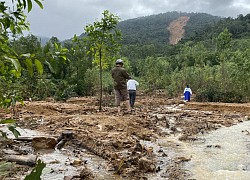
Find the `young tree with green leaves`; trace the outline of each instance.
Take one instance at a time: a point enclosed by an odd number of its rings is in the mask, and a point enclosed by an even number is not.
[[[94,60],[94,63],[98,62],[97,66],[99,66],[100,91],[100,95],[99,108],[100,111],[102,108],[102,79],[103,69],[106,68],[112,64],[112,55],[113,57],[119,52],[120,46],[119,42],[121,39],[121,32],[118,30],[116,28],[120,18],[119,17],[114,15],[107,10],[106,10],[102,13],[103,15],[103,19],[102,17],[101,21],[97,21],[92,24],[87,25],[84,29],[86,32],[87,36],[87,40],[89,44],[90,49],[89,54],[90,52]]]
[[[49,42],[49,48],[44,48],[44,52],[46,57],[46,63],[48,66],[52,74],[55,79],[65,79],[67,75],[68,71],[69,64],[70,62],[68,58],[67,57],[68,49],[61,46],[63,45],[56,43],[53,44]]]
[[[32,0],[13,0],[7,3],[4,1],[0,1],[0,81],[2,81],[8,85],[13,83],[14,78],[20,77],[22,68],[19,62],[20,57],[24,57],[28,67],[31,69],[30,64],[31,60],[29,54],[17,54],[9,44],[9,37],[17,35],[22,33],[22,30],[28,30],[28,24],[26,21],[26,16],[24,15],[24,11],[27,7],[29,13],[32,8]],[[0,107],[9,107],[13,105],[20,98],[15,96],[15,89],[9,97],[5,88],[5,92],[1,92],[0,97]],[[17,137],[21,134],[16,130],[15,125],[10,125],[9,130]],[[10,119],[6,119],[4,120],[0,120],[0,124],[14,124],[16,120]],[[43,6],[40,0],[34,0],[42,9]],[[40,178],[41,172],[42,171],[37,172],[40,173],[35,176]],[[36,66],[40,66],[40,61],[38,64],[35,59]],[[4,132],[0,131],[1,135],[5,136]]]
[[[85,83],[87,69],[92,69],[91,55],[86,53],[87,51],[85,40],[84,38],[78,37],[75,35],[71,42],[67,42],[63,45],[68,49],[69,49],[68,57],[71,61],[70,66],[70,72],[71,76],[70,79],[72,84],[76,85],[75,92],[79,95],[90,95],[90,93],[89,89],[92,89],[92,87]]]
[[[21,75],[21,71],[23,67],[21,62],[19,61],[23,60],[25,65],[29,72],[33,71],[33,63],[34,63],[38,67],[38,71],[42,74],[42,67],[40,61],[35,59],[32,63],[31,55],[27,52],[26,54],[18,54],[13,48],[10,44],[10,36],[14,37],[17,35],[22,34],[22,30],[28,30],[29,28],[28,24],[26,21],[26,17],[23,12],[28,8],[28,12],[30,12],[32,8],[32,0],[13,0],[7,3],[4,1],[0,2],[0,83],[0,107],[4,108],[15,107],[16,101],[20,101],[22,104],[22,97],[19,96],[17,91],[18,91],[15,87],[16,78],[17,80]],[[15,129],[15,120],[11,119],[3,119],[5,120],[0,120],[0,124],[13,124],[9,126],[9,130],[17,137],[21,134]],[[42,9],[43,7],[42,3],[38,0],[34,0]],[[2,137],[4,134],[2,131]]]
[[[14,0],[7,3],[4,1],[0,2],[0,72],[1,80],[8,84],[14,83],[13,82],[12,78],[16,77],[17,78],[21,76],[21,71],[22,67],[20,63],[20,58],[25,58],[25,61],[28,62],[30,61],[28,56],[16,53],[13,48],[9,44],[9,37],[14,36],[21,34],[23,30],[28,30],[29,28],[28,24],[26,21],[26,17],[24,12],[27,8],[29,13],[32,8],[32,0]],[[11,103],[15,99],[15,93],[10,93],[6,91],[9,94],[0,94],[0,104],[6,105],[6,102],[10,102],[8,101],[12,98]],[[34,0],[42,9],[43,6],[40,0]],[[13,103],[8,104],[10,105]]]
[[[28,36],[15,39],[10,42],[10,45],[15,52],[19,55],[18,59],[22,68],[22,76],[19,81],[16,82],[15,85],[20,87],[19,89],[23,91],[23,97],[26,98],[30,98],[34,95],[37,84],[37,82],[41,77],[43,73],[42,56],[42,49],[41,44],[36,36],[32,35],[28,35]]]
[[[221,67],[221,87],[220,87],[224,92],[228,91],[229,87],[228,78],[228,71],[226,71],[227,69],[227,63],[229,60],[232,53],[231,52],[231,47],[232,35],[227,28],[222,32],[221,32],[217,38],[216,44],[217,48],[217,55],[219,58],[220,63]]]

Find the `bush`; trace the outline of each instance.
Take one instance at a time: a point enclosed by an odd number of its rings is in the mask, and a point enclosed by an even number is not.
[[[224,92],[216,87],[210,87],[208,88],[202,88],[197,90],[195,99],[196,101],[205,102],[217,102],[234,103],[241,103],[246,101],[243,95],[242,95],[237,92],[232,91],[228,91]]]
[[[38,100],[45,99],[45,98],[53,96],[57,90],[57,87],[55,83],[53,83],[51,79],[39,79],[37,83],[36,89],[35,90],[34,97],[31,97],[35,100]]]
[[[65,101],[71,97],[76,95],[76,93],[74,91],[76,87],[76,85],[70,85],[66,82],[68,81],[60,81],[57,87],[57,89],[55,93],[55,97],[54,95],[55,100],[59,101],[61,100]]]

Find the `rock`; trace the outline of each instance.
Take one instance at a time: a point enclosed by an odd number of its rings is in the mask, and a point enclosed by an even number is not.
[[[71,180],[75,177],[71,176],[64,176],[64,179],[62,180]]]
[[[153,147],[149,147],[149,148],[145,150],[147,150],[147,154],[151,156],[152,156],[153,152]]]
[[[170,124],[169,120],[166,120],[166,128],[170,128]]]
[[[158,121],[166,120],[166,118],[165,114],[156,114],[155,116]]]
[[[137,151],[141,152],[143,148],[141,144],[139,143],[141,142],[137,142],[133,148],[134,151]]]
[[[177,157],[177,159],[176,163],[180,163],[190,161],[191,159],[191,157],[188,158],[184,157]]]
[[[116,148],[122,147],[121,146],[121,142],[116,140],[117,141],[112,142],[112,145]]]
[[[82,169],[82,170],[80,174],[80,178],[83,179],[90,180],[94,180],[95,178],[93,174],[89,169],[86,168]]]
[[[42,149],[54,149],[57,143],[57,140],[55,138],[45,137],[35,137],[34,139],[33,137],[32,143],[32,147],[37,150]]]
[[[112,164],[108,164],[106,168],[107,171],[114,171],[115,170]]]
[[[57,140],[58,144],[56,145],[56,149],[61,149],[65,144],[65,143],[73,138],[73,132],[70,130],[66,130],[68,131],[63,131],[61,135],[59,136]]]
[[[82,161],[83,160],[77,159],[75,159],[72,163],[72,165],[76,166],[77,165],[81,165]]]
[[[144,157],[143,157],[139,159],[139,168],[141,171],[148,172],[155,172],[156,168],[155,163],[151,160],[148,159]]]

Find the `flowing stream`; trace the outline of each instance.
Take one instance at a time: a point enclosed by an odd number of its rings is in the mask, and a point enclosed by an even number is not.
[[[249,135],[250,127],[250,121],[246,121],[239,124],[230,127],[224,128],[219,129],[208,134],[200,137],[200,138],[204,139],[204,143],[191,143],[193,144],[183,143],[182,148],[186,155],[191,157],[191,161],[186,164],[186,169],[190,171],[191,179],[204,180],[250,180],[250,133]]]
[[[250,121],[244,121],[238,124],[228,127],[222,127],[214,131],[209,132],[206,134],[201,135],[197,135],[199,140],[199,141],[186,142],[182,142],[178,140],[178,135],[173,135],[169,137],[159,139],[154,143],[144,143],[146,146],[154,148],[154,152],[156,152],[160,149],[168,154],[168,157],[159,157],[157,161],[165,162],[172,158],[177,157],[184,157],[191,160],[184,163],[184,169],[187,173],[189,175],[188,179],[193,180],[250,180]],[[151,180],[160,180],[167,179],[163,174],[165,173],[161,171],[155,175],[150,175],[149,178]],[[178,111],[182,111],[180,106],[166,106],[167,109]],[[166,167],[167,163],[161,163]],[[162,169],[164,170],[164,166]]]
[[[250,121],[246,121],[239,124],[229,127],[223,127],[220,129],[211,132],[207,134],[198,136],[201,141],[193,142],[182,142],[178,141],[178,136],[174,136],[161,139],[158,139],[155,143],[147,142],[141,142],[148,147],[153,147],[155,153],[161,149],[169,155],[166,157],[159,157],[157,162],[162,162],[163,168],[160,172],[155,175],[153,174],[148,177],[151,180],[160,180],[167,179],[164,175],[164,166],[166,166],[168,160],[174,157],[185,157],[192,160],[185,162],[184,167],[185,170],[188,174],[190,180],[249,180],[250,178]]]

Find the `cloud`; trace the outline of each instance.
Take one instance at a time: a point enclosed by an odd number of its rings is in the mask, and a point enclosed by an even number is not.
[[[194,12],[202,12],[224,17],[237,17],[237,15],[241,14],[245,15],[250,12],[250,4],[249,0],[125,0],[127,1],[121,0],[43,0],[44,8],[42,11],[37,5],[34,4],[33,9],[28,15],[28,20],[31,24],[30,28],[32,34],[50,37],[55,36],[62,40],[71,38],[75,34],[79,35],[83,32],[86,25],[100,19],[104,10],[108,10],[112,13],[119,16],[122,20],[155,14],[163,13],[171,11]]]

